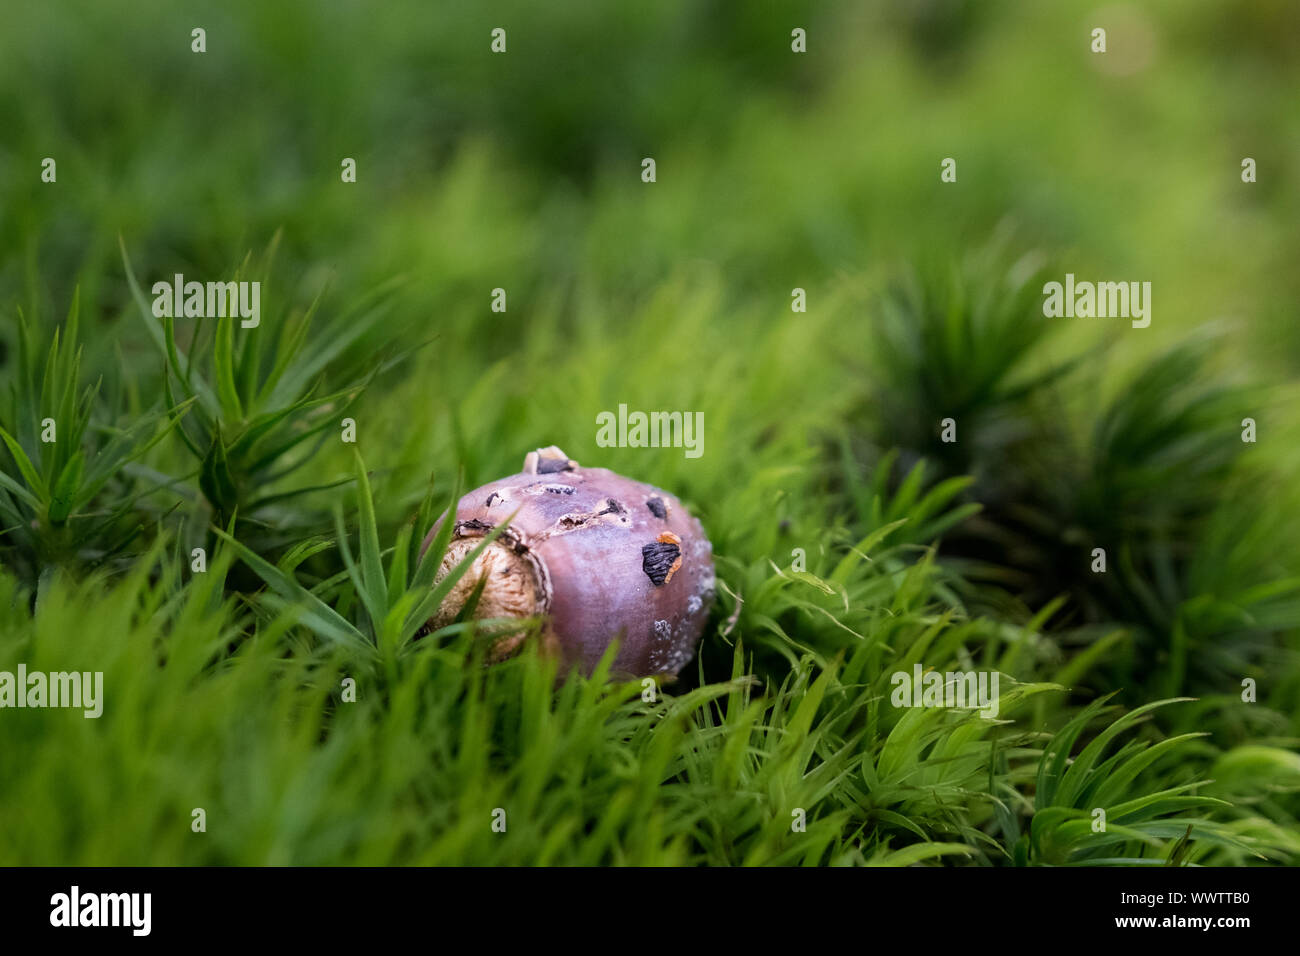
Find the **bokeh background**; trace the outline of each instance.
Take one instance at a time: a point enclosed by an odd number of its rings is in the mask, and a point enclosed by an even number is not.
[[[1279,372],[1294,370],[1295,268],[1296,8],[1287,2],[1066,4],[908,0],[897,3],[664,2],[651,5],[499,3],[477,8],[395,2],[381,12],[356,3],[27,4],[7,11],[3,64],[3,295],[37,297],[62,311],[75,283],[107,324],[126,306],[116,238],[122,233],[143,272],[223,273],[282,228],[283,296],[333,270],[345,290],[409,274],[408,302],[445,329],[478,322],[486,287],[508,286],[518,306],[494,321],[502,337],[535,323],[543,302],[584,292],[609,298],[610,321],[671,277],[709,272],[724,287],[728,304],[780,307],[795,284],[812,289],[822,310],[833,286],[898,259],[966,250],[1010,219],[1023,246],[1060,254],[1077,275],[1148,277],[1158,289],[1158,317],[1150,333],[1124,337],[1126,353],[1223,317],[1247,323],[1236,343]],[[47,189],[31,172],[47,154],[59,160],[59,185]],[[959,160],[959,182],[941,189],[936,169],[946,155]],[[650,190],[635,175],[644,156],[655,156],[662,174]],[[508,28],[509,53],[491,56],[486,38],[495,25]],[[1238,168],[1243,155],[1258,160],[1259,182],[1243,190]],[[359,183],[344,189],[338,175],[342,156],[358,159]],[[1086,39],[1096,24],[1108,29],[1109,52],[1094,56]],[[809,53],[790,54],[791,27],[808,30]],[[208,54],[189,51],[193,26],[208,30]]]

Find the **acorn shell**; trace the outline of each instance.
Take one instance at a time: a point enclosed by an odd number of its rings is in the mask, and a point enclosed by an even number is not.
[[[482,537],[517,510],[505,533],[493,544],[497,555],[468,572],[434,621],[439,625],[454,618],[467,593],[485,573],[489,575],[475,616],[528,616],[527,611],[544,615],[543,645],[561,656],[565,667],[575,666],[590,674],[613,639],[621,641],[612,671],[622,676],[676,675],[694,654],[713,601],[715,582],[712,548],[701,526],[674,495],[603,468],[582,468],[554,448],[528,454],[523,472],[490,483],[466,494],[457,505],[453,537],[440,577]],[[514,650],[518,639],[505,638],[497,650],[500,657]],[[439,528],[435,525],[423,544],[426,549]]]

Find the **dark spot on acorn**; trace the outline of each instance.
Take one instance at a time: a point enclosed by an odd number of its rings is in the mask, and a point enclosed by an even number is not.
[[[469,519],[464,521],[458,522],[455,530],[457,534],[467,531],[476,531],[486,533],[491,531],[496,525],[478,519]]]
[[[656,496],[647,499],[646,504],[649,511],[656,517],[662,520],[666,519],[667,515],[667,511],[664,503],[662,499]]]
[[[663,533],[657,541],[643,546],[642,550],[643,562],[642,566],[645,573],[656,587],[661,586],[671,579],[672,575],[681,565],[680,539],[670,533]]]
[[[501,496],[495,492],[492,492],[488,497],[485,503],[485,507],[491,507],[495,500],[501,499]]]
[[[605,503],[606,507],[602,510],[596,513],[598,517],[607,514],[623,514],[626,510],[620,503],[613,499],[607,499]]]
[[[556,485],[549,485],[545,487],[545,491],[552,494],[572,495],[575,493],[575,489],[570,486]]]
[[[571,471],[574,470],[570,462],[557,459],[548,459],[544,458],[538,462],[537,473],[542,474],[548,474]]]

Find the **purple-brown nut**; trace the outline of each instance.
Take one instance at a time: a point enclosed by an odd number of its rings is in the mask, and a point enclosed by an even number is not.
[[[517,511],[504,532],[483,551],[454,587],[429,624],[436,629],[454,620],[480,581],[484,584],[474,614],[475,619],[542,616],[543,649],[561,657],[564,668],[576,666],[589,675],[614,638],[620,643],[612,671],[622,676],[676,675],[694,654],[713,601],[715,580],[711,546],[700,525],[673,495],[602,468],[582,468],[554,446],[527,454],[522,472],[490,483],[463,496],[456,507],[454,532],[437,576],[439,580],[470,552],[484,535]],[[524,636],[498,638],[490,655],[498,660],[516,651]],[[428,547],[440,526],[435,524],[422,545]]]

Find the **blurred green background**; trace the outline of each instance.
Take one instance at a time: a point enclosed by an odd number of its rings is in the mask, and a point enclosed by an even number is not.
[[[1296,298],[1296,65],[1300,12],[1285,0],[1094,5],[906,0],[897,3],[707,2],[450,5],[319,2],[176,4],[144,2],[24,5],[7,11],[0,58],[0,167],[4,301],[32,295],[62,311],[75,283],[108,324],[126,304],[116,239],[120,231],[143,273],[220,275],[283,228],[284,297],[331,269],[344,290],[410,274],[403,335],[415,328],[465,329],[490,320],[500,337],[518,334],[548,301],[585,291],[601,296],[610,322],[672,274],[711,269],[731,302],[765,303],[764,325],[783,319],[790,287],[806,287],[823,310],[832,287],[897,258],[966,249],[1010,218],[1025,245],[1058,253],[1075,274],[1151,279],[1158,309],[1150,332],[1124,336],[1124,353],[1224,316],[1244,323],[1233,344],[1286,373],[1298,362],[1290,305]],[[507,286],[516,305],[506,317],[485,316],[486,288]],[[646,189],[637,176],[642,157],[656,157],[660,181]],[[947,155],[958,159],[959,182],[941,186],[937,165]],[[1097,24],[1109,29],[1109,52],[1091,54],[1089,32]],[[357,158],[359,182],[340,184],[341,157]],[[40,183],[42,157],[58,159],[58,185]],[[1242,187],[1241,157],[1258,160],[1259,182]],[[508,53],[490,54],[489,31],[507,28]],[[790,29],[808,30],[808,53],[790,53]],[[208,53],[190,52],[192,27],[207,30]],[[859,340],[847,315],[841,327],[847,348]]]

